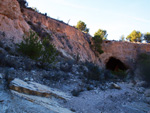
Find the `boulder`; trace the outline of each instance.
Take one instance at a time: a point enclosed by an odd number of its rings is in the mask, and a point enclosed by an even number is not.
[[[17,78],[16,78],[10,82],[10,86],[9,86],[11,90],[18,91],[16,92],[24,93],[30,95],[34,95],[44,97],[51,97],[49,98],[53,97],[58,99],[67,100],[71,98],[69,95],[57,89],[51,88],[47,86],[43,85],[33,82],[30,81],[26,82]]]
[[[120,86],[114,83],[112,83],[110,87],[110,88],[115,89],[119,89],[120,91],[121,87]]]
[[[49,111],[48,112],[44,111],[44,113],[74,113],[72,111],[68,109],[63,107],[62,105],[58,103],[58,100],[51,98],[53,99],[49,98],[41,97],[37,96],[29,95],[21,93],[19,93],[15,91],[11,91],[12,93],[18,96],[27,100],[28,100],[28,101],[33,103],[33,105],[37,104],[40,105],[38,109],[42,108],[43,107],[48,109]],[[39,112],[40,113],[39,111],[35,111],[35,112]]]
[[[72,111],[70,109],[66,108],[64,108],[61,104],[65,102],[71,98],[72,97],[68,94],[57,89],[51,88],[47,86],[37,83],[29,81],[26,82],[17,78],[16,78],[10,82],[10,88],[12,93],[33,103],[36,104],[40,105],[40,109],[41,108],[43,107],[48,109],[49,111],[49,113],[53,112],[56,113],[72,113]],[[45,113],[47,113],[46,111]]]

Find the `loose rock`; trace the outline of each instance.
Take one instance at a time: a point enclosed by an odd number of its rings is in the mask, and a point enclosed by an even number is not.
[[[144,94],[145,94],[146,97],[150,97],[150,89],[149,89],[147,90],[146,90]]]
[[[114,83],[112,83],[111,86],[112,89],[119,89],[120,91],[121,87],[120,86]]]

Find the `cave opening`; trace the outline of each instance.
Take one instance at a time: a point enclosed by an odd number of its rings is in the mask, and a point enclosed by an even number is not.
[[[113,57],[111,57],[106,64],[106,69],[113,71],[117,71],[116,72],[120,70],[124,70],[123,71],[127,70],[127,68],[124,63],[123,64],[120,60]]]

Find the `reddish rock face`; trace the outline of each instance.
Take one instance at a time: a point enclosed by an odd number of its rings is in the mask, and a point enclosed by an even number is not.
[[[49,18],[44,15],[38,13],[33,10],[29,9],[22,9],[22,13],[19,4],[17,1],[18,0],[1,0],[0,3],[0,32],[4,32],[5,33],[5,37],[0,36],[1,40],[3,37],[3,42],[5,39],[5,43],[10,44],[12,40],[16,43],[20,42],[22,40],[22,36],[28,32],[30,28],[29,24],[26,23],[30,21],[37,27],[38,30],[39,21],[40,23],[41,29],[42,29],[49,34],[52,35],[53,41],[52,41],[56,48],[66,56],[70,58],[75,59],[78,57],[79,57],[80,61],[84,61],[97,62],[95,63],[99,64],[99,62],[94,53],[91,49],[89,44],[91,36],[87,34],[83,33],[75,28],[68,25],[62,22]]]
[[[77,56],[79,56],[81,61],[87,61],[94,62],[98,64],[100,63],[98,60],[99,58],[95,56],[94,52],[92,51],[89,43],[91,38],[91,36],[80,31],[75,28],[57,20],[55,20],[51,18],[49,18],[44,15],[38,13],[30,9],[24,9],[23,11],[23,15],[25,18],[25,20],[35,25],[36,26],[38,26],[39,22],[42,30],[43,28],[46,32],[51,34],[52,35],[53,43],[59,51],[60,51],[65,55],[71,58],[77,58]]]
[[[7,37],[7,39],[12,39],[14,42],[18,42],[22,39],[22,35],[27,32],[28,32],[29,28],[30,28],[26,22],[24,20],[22,16],[22,14],[20,10],[20,7],[17,1],[15,0],[0,0],[0,30],[1,32],[5,32],[5,35],[7,35],[3,38]],[[7,40],[6,43],[10,42]]]
[[[10,0],[12,1],[8,0],[1,0],[0,3],[0,7],[1,5],[0,10],[0,14],[5,16],[13,20],[16,19],[23,20],[22,14],[21,14],[19,5],[17,1],[15,0]]]
[[[129,68],[133,68],[137,59],[138,55],[142,53],[149,53],[150,51],[150,44],[137,43],[125,42],[108,41],[107,41],[104,41],[102,45],[102,50],[103,48],[104,53],[99,56],[104,67],[105,67],[106,63],[108,62],[110,58],[114,58],[118,59],[123,63]]]
[[[3,40],[7,39],[6,43],[8,43],[13,38],[14,42],[18,42],[23,39],[22,38],[23,34],[27,33],[31,27],[29,26],[34,27],[37,31],[37,32],[42,30],[45,34],[45,32],[50,35],[51,35],[52,41],[52,42],[56,47],[63,55],[73,59],[80,59],[80,61],[88,61],[97,64],[102,67],[105,67],[110,58],[118,59],[116,61],[120,60],[125,66],[131,68],[134,66],[137,56],[141,53],[146,52],[150,52],[150,44],[131,43],[127,42],[103,41],[102,48],[104,52],[104,53],[98,56],[95,55],[90,46],[91,40],[91,36],[88,34],[83,33],[75,28],[66,24],[61,21],[56,20],[48,17],[46,15],[40,14],[34,11],[34,10],[23,8],[21,13],[20,7],[17,1],[18,0],[1,0],[0,3],[0,33],[4,31],[6,35]],[[1,34],[0,37],[2,39]]]

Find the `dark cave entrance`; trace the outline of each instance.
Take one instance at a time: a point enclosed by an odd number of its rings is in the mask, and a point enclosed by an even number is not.
[[[113,57],[111,57],[106,64],[106,69],[113,71],[117,71],[116,72],[120,70],[124,70],[123,71],[127,70],[127,66],[126,68],[125,64],[123,64],[120,60]]]

